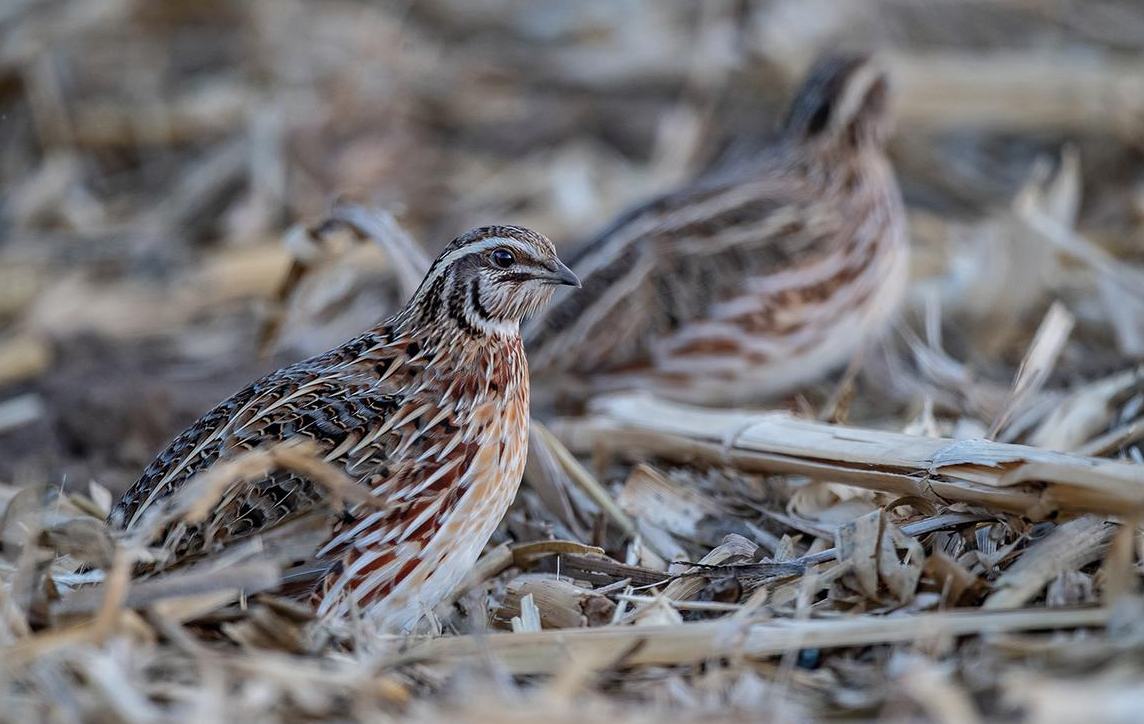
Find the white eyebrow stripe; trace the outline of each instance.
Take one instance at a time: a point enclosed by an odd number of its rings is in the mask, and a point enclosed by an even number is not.
[[[429,273],[421,282],[418,296],[432,285],[445,271],[454,262],[463,256],[471,254],[479,254],[495,248],[512,247],[523,256],[525,260],[542,266],[543,264],[537,257],[537,247],[519,239],[515,239],[508,237],[488,237],[469,245],[456,249],[435,261]]]
[[[510,247],[516,250],[529,261],[540,265],[540,261],[536,259],[536,247],[520,240],[507,237],[488,237],[480,241],[455,250],[444,256],[434,263],[431,273],[424,279],[421,285],[421,289],[428,289],[437,278],[441,276],[452,263],[465,256],[476,253],[480,253],[497,248]]]
[[[535,260],[535,247],[522,241],[506,237],[490,237],[453,251],[441,259],[437,266],[443,268],[460,258],[469,254],[480,253],[497,248],[509,247],[518,251],[529,260]]]

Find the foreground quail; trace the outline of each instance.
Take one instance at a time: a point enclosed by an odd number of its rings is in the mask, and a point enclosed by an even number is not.
[[[630,210],[577,252],[570,263],[585,283],[582,293],[558,296],[548,311],[524,329],[534,377],[556,374],[580,379],[590,389],[642,388],[685,401],[718,404],[756,400],[791,390],[846,362],[865,338],[883,330],[902,299],[908,275],[908,251],[900,193],[884,149],[889,130],[887,78],[867,57],[824,58],[811,71],[791,105],[780,142],[743,166],[708,178]]]
[[[307,439],[385,505],[350,510],[314,558],[330,566],[311,594],[320,615],[338,617],[358,609],[384,630],[406,631],[455,587],[475,561],[514,496],[522,476],[529,426],[529,380],[520,331],[520,321],[546,304],[557,285],[579,286],[576,276],[559,260],[548,238],[518,226],[493,226],[476,229],[452,241],[435,261],[413,297],[398,314],[336,349],[271,373],[221,403],[175,439],[124,495],[112,513],[112,522],[131,530],[150,508],[211,465],[251,449],[293,438]],[[201,524],[168,526],[155,542],[176,561],[212,553],[319,505],[318,486],[297,474],[275,473],[234,487]]]

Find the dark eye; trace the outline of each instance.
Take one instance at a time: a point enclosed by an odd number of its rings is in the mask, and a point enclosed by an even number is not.
[[[492,252],[491,257],[493,263],[498,267],[506,269],[512,266],[515,260],[513,255],[511,252],[504,249],[497,249]]]

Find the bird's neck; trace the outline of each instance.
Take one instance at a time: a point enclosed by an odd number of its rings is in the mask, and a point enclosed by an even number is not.
[[[460,317],[447,313],[447,303],[416,304],[416,299],[397,314],[373,330],[381,344],[398,346],[416,350],[410,358],[420,358],[440,370],[453,370],[460,374],[485,374],[506,363],[513,365],[523,364],[523,345],[520,334],[519,323],[514,320],[510,322]]]
[[[494,319],[456,309],[451,313],[444,309],[434,307],[408,306],[390,322],[402,336],[413,336],[437,339],[444,343],[465,342],[475,344],[498,344],[520,339],[520,322],[514,319]]]
[[[528,408],[528,377],[526,356],[519,332],[512,334],[476,334],[471,330],[439,316],[423,323],[414,318],[399,315],[371,331],[379,350],[389,350],[381,353],[391,356],[393,351],[405,352],[406,368],[416,368],[431,372],[430,378],[447,388],[467,391],[470,396],[483,399],[490,394],[506,395]]]
[[[498,317],[483,307],[475,288],[475,284],[465,284],[441,275],[422,284],[413,297],[394,319],[396,326],[407,332],[430,330],[434,334],[446,339],[469,337],[473,340],[481,340],[507,342],[520,339],[520,320],[514,317]]]

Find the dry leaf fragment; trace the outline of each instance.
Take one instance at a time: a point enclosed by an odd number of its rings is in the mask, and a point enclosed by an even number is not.
[[[983,581],[941,550],[935,550],[927,557],[925,571],[929,578],[934,580],[938,585],[946,602],[954,606],[960,605],[975,594],[986,585]]]
[[[887,594],[893,603],[905,603],[913,598],[925,561],[924,551],[920,543],[904,534],[885,518],[884,511],[878,510],[839,527],[836,537],[836,547],[839,553],[839,561],[853,566],[850,574],[842,580],[872,601],[885,603]]]
[[[1076,570],[1102,556],[1116,527],[1097,516],[1086,516],[1062,524],[1043,539],[1031,546],[1010,566],[996,583],[994,593],[987,598],[982,606],[986,609],[1017,608],[1038,595],[1048,583],[1062,573]]]
[[[610,622],[616,606],[611,600],[591,590],[579,586],[566,579],[540,574],[527,574],[518,577],[508,584],[503,602],[493,615],[494,620],[506,626],[514,619],[522,616],[523,599],[530,596],[538,611],[541,628],[548,629],[576,628],[587,626],[600,626]]]

